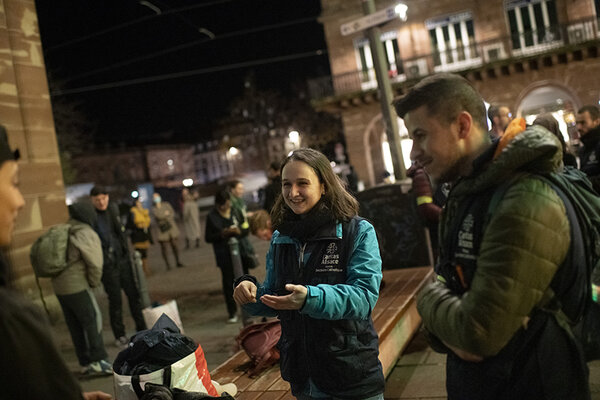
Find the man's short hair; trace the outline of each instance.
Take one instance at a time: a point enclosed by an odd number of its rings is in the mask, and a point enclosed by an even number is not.
[[[501,106],[495,105],[490,105],[489,109],[488,107],[487,115],[490,120],[493,124],[493,121],[494,117],[498,117]]]
[[[107,191],[105,187],[99,185],[95,185],[91,190],[90,192],[90,196],[96,196],[102,194],[108,194],[108,189]]]
[[[597,106],[593,105],[584,105],[578,110],[578,114],[581,114],[585,112],[588,112],[592,120],[596,120],[600,118],[600,110]]]
[[[485,105],[480,95],[467,79],[455,74],[441,73],[427,77],[411,88],[407,94],[392,101],[398,115],[401,119],[408,113],[424,105],[430,114],[448,123],[452,122],[461,111],[467,111],[472,116],[474,123],[483,130],[487,131],[487,125]]]

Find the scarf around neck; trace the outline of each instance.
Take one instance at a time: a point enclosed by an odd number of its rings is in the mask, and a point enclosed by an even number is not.
[[[291,210],[287,211],[283,221],[280,225],[275,227],[280,233],[302,241],[310,238],[320,231],[325,225],[334,223],[335,220],[329,208],[320,200],[308,213],[301,215],[294,214]]]

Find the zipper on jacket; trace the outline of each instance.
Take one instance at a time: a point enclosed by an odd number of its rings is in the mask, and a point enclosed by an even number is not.
[[[301,245],[299,253],[299,264],[298,271],[300,278],[303,274],[304,264],[304,254],[307,243],[308,242],[306,242]]]

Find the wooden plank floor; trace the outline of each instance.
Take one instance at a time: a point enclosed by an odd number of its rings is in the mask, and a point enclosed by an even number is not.
[[[421,321],[416,309],[416,295],[423,286],[432,279],[433,272],[431,267],[414,268],[390,270],[384,271],[384,284],[380,291],[380,296],[372,314],[374,324],[379,336],[380,346],[380,358],[386,378],[391,371],[397,360],[418,329]],[[241,400],[275,400],[294,399],[291,393],[289,384],[281,379],[279,365],[275,365],[254,378],[248,377],[247,372],[250,365],[250,360],[242,349],[210,373],[211,378],[222,384],[233,382],[237,386],[238,394],[234,397]]]

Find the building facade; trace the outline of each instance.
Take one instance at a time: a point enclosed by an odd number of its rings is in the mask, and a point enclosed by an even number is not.
[[[402,0],[408,7],[407,20],[393,19],[379,26],[387,70],[394,96],[401,95],[421,78],[439,72],[455,72],[469,79],[480,92],[487,103],[508,105],[515,115],[532,119],[541,112],[552,112],[559,120],[565,132],[575,139],[574,112],[584,104],[598,104],[600,89],[599,26],[600,0],[490,0],[485,2],[465,0]],[[361,18],[364,14],[361,0],[323,0],[320,20],[323,24],[330,57],[331,75],[311,82],[313,101],[317,107],[341,115],[350,160],[367,188],[379,183],[383,172],[391,167],[385,156],[388,148],[373,66],[373,58],[365,30],[344,36],[341,32],[341,25]],[[399,121],[399,138],[403,149],[407,154],[411,146],[403,123]],[[392,6],[399,1],[375,1],[377,11]]]

